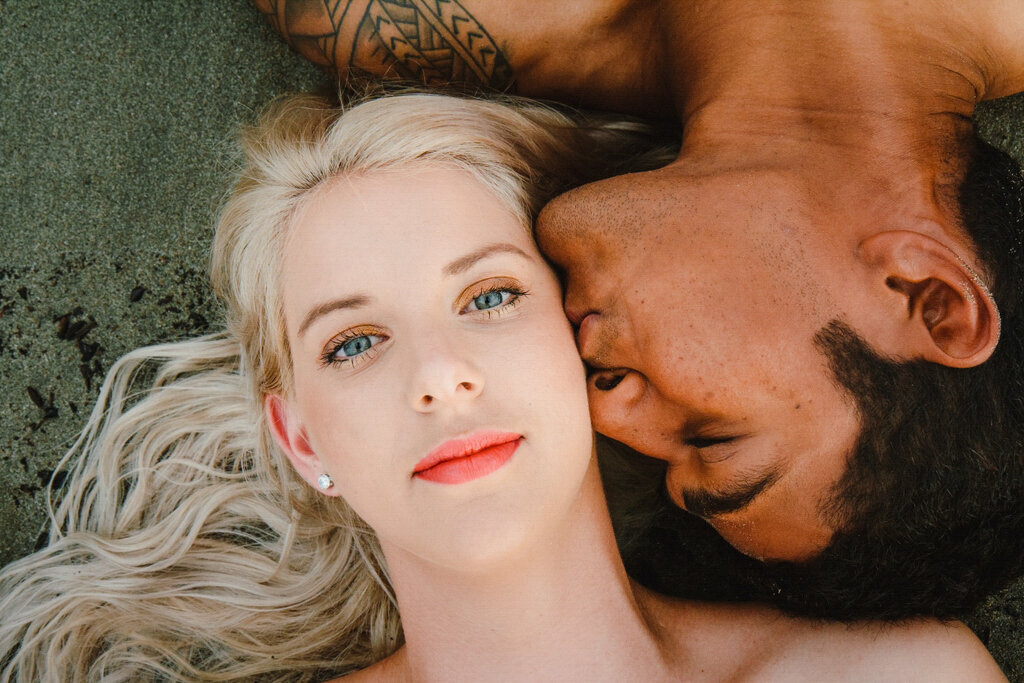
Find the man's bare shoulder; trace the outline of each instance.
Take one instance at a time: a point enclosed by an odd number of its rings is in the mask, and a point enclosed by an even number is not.
[[[779,650],[787,654],[768,663],[763,670],[766,678],[771,678],[796,663],[815,673],[814,678],[836,680],[860,680],[865,676],[875,680],[984,681],[1006,681],[1005,677],[991,656],[973,633],[963,623],[921,619],[892,624],[873,622],[845,624],[796,620],[786,639],[787,645]]]
[[[416,0],[343,0],[335,3],[318,0],[252,0],[273,27],[297,52],[343,81],[368,77],[399,80],[431,86],[455,84],[476,89],[513,90],[522,95],[560,100],[571,104],[638,113],[664,113],[671,105],[658,59],[659,3],[648,0],[590,0],[585,3],[537,3],[532,0],[445,0],[433,3]]]
[[[899,623],[861,622],[851,624],[793,618],[767,606],[747,604],[710,604],[646,596],[641,601],[663,635],[665,649],[689,660],[680,664],[696,668],[711,680],[785,680],[789,681],[858,680],[1003,681],[1007,680],[980,641],[962,623],[918,620]]]
[[[351,75],[394,78],[431,85],[453,82],[502,89],[511,86],[512,71],[505,55],[473,10],[457,0],[433,3],[422,3],[399,0],[372,2],[353,0],[331,3],[302,0],[254,0],[256,6],[278,32],[303,56],[345,80]],[[487,15],[492,3],[484,3],[483,14]]]

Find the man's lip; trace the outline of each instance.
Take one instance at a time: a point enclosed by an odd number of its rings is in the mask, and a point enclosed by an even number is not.
[[[598,315],[593,312],[588,312],[580,321],[577,327],[576,337],[577,347],[582,357],[587,358],[588,342],[595,334]]]
[[[588,380],[593,382],[596,389],[603,391],[609,391],[615,388],[626,375],[626,370],[621,368],[607,367],[602,367],[594,362],[595,351],[592,340],[597,336],[596,327],[598,323],[599,314],[590,311],[582,318],[577,331],[577,347],[586,367]]]
[[[443,443],[429,453],[414,466],[413,476],[446,461],[471,456],[489,448],[519,440],[523,436],[517,433],[491,430],[481,430],[464,437],[455,438]]]
[[[567,307],[565,309],[565,315],[572,325],[573,327],[578,328],[585,317],[594,313],[595,311],[583,309],[585,310],[574,309]]]

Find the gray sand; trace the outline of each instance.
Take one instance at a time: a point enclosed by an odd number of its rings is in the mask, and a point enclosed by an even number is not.
[[[205,269],[213,213],[228,184],[235,159],[232,132],[275,94],[321,85],[323,77],[279,41],[246,0],[135,2],[128,0],[72,0],[68,2],[0,0],[0,361],[0,491],[0,565],[33,551],[45,521],[45,486],[55,464],[82,425],[106,368],[121,354],[140,345],[197,335],[218,328],[222,315],[206,284]],[[1024,681],[1024,582],[990,599],[970,623],[1013,680]],[[986,136],[1024,161],[1024,96],[987,106],[978,119]],[[58,336],[58,320],[67,315],[64,338]]]

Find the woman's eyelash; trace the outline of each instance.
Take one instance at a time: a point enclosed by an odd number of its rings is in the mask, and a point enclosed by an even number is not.
[[[323,366],[354,366],[373,359],[379,353],[381,345],[390,338],[376,329],[366,329],[356,328],[342,333],[330,341],[320,357],[320,361]],[[502,282],[481,288],[475,292],[460,312],[464,314],[474,313],[485,314],[488,318],[504,313],[518,305],[529,292],[517,285]]]
[[[528,296],[529,292],[518,286],[507,283],[501,283],[482,288],[474,293],[462,310],[463,313],[479,313],[486,314],[488,318],[507,311],[520,303],[523,297]],[[487,306],[493,299],[488,299],[488,295],[500,295],[504,293],[511,295],[506,299],[499,298],[493,305]]]
[[[389,338],[385,335],[373,330],[361,330],[357,329],[347,331],[331,340],[321,357],[321,361],[324,366],[356,365],[371,359],[376,356],[381,345]],[[356,351],[351,355],[339,355],[344,351],[351,352]],[[367,340],[361,344],[361,340]]]

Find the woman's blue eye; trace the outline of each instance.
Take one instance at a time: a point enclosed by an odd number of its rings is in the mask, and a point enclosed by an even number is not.
[[[470,310],[486,310],[491,309],[506,303],[513,294],[508,290],[492,290],[481,294],[472,299],[470,306]]]
[[[390,338],[385,334],[359,334],[354,330],[331,341],[321,356],[321,360],[324,366],[336,365],[353,366],[359,363],[371,360],[379,354],[381,344]]]
[[[377,335],[362,335],[350,339],[340,344],[335,354],[347,357],[353,357],[364,353],[381,340],[381,337]]]

